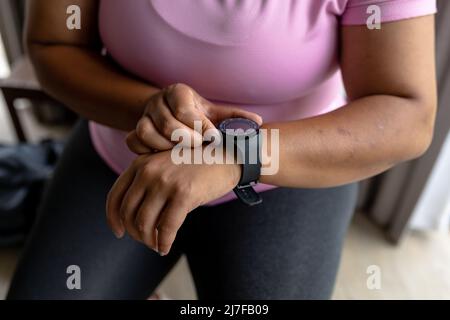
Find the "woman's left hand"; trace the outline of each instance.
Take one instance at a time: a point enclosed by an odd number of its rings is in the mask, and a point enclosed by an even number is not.
[[[126,232],[136,240],[142,242],[160,254],[165,255],[169,252],[178,231],[189,212],[201,205],[225,195],[237,185],[241,173],[239,164],[173,164],[170,151],[138,156],[132,164],[118,179],[108,194],[107,203],[107,217],[108,223],[116,236],[121,239]]]

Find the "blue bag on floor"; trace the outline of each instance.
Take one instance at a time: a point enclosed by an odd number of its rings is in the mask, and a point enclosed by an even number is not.
[[[39,203],[43,192],[44,186],[50,177],[54,169],[56,163],[63,149],[63,143],[47,140],[37,144],[23,144],[11,146],[0,145],[0,246],[10,246],[22,243],[26,237],[34,221]]]

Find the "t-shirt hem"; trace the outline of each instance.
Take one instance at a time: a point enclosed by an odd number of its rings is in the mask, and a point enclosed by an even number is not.
[[[123,171],[115,162],[111,160],[105,147],[105,143],[102,143],[101,139],[96,129],[97,124],[93,121],[89,121],[89,130],[93,146],[96,151],[99,155],[102,160],[117,174],[120,175]]]
[[[372,4],[379,6],[381,10],[381,23],[397,21],[435,14],[437,11],[436,0],[397,0],[395,1],[375,2]],[[371,5],[368,3],[363,5],[349,6],[347,7],[345,12],[341,18],[341,25],[365,25],[370,15],[367,11],[367,8]]]

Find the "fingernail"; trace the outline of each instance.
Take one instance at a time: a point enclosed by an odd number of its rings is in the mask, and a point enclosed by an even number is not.
[[[167,254],[168,253],[160,252],[159,251],[159,255],[162,256],[166,256]]]
[[[124,235],[123,232],[118,231],[114,230],[113,232],[116,238],[118,239],[122,239]]]
[[[159,254],[158,250],[156,250],[158,249],[154,247],[150,247],[153,251]]]

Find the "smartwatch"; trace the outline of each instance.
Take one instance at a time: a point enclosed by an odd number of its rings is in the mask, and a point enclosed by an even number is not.
[[[219,124],[219,130],[222,135],[222,143],[229,153],[231,147],[235,156],[236,154],[236,159],[242,168],[239,182],[233,190],[237,197],[245,204],[251,206],[262,203],[262,198],[252,187],[257,184],[261,174],[260,136],[259,125],[255,122],[251,120],[243,118],[231,118],[225,120]]]

